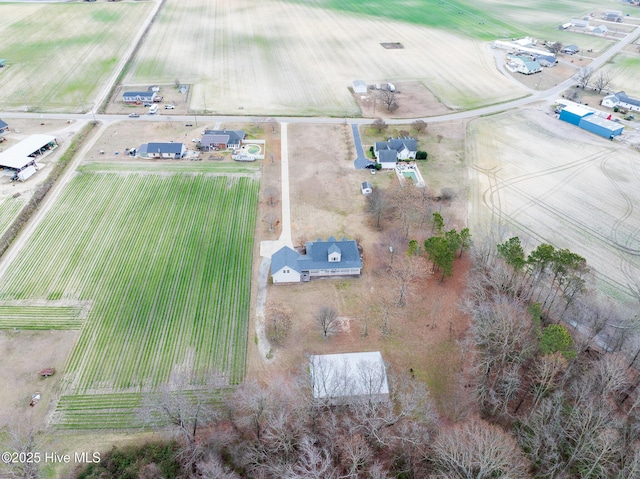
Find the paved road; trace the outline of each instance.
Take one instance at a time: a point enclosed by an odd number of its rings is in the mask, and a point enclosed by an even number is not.
[[[351,124],[352,128],[354,140],[357,156],[354,161],[354,165],[356,169],[363,169],[372,162],[367,158],[363,149],[358,126],[357,124]]]
[[[570,78],[549,89],[499,104],[487,106],[481,108],[442,115],[422,118],[425,122],[432,123],[461,120],[499,112],[537,102],[554,100],[562,92],[575,83],[574,78]],[[299,123],[325,123],[334,124],[347,122],[353,125],[366,124],[371,122],[370,118],[302,117],[269,117],[263,119],[275,118],[278,122]],[[633,41],[640,35],[640,25],[587,66],[592,69],[596,70]],[[77,120],[85,120],[95,112],[85,114],[35,113],[15,112],[0,112],[0,117],[7,118],[23,118]],[[199,116],[198,118],[206,122],[245,122],[250,118],[246,116]],[[128,119],[126,115],[119,115],[95,114],[95,118],[101,121],[110,122]],[[136,121],[167,122],[166,115],[143,115]],[[182,121],[186,123],[192,123],[193,115],[171,116],[172,121]],[[413,121],[417,118],[409,119],[393,119],[385,120],[389,124],[405,124]],[[111,83],[103,91],[103,95],[111,89]],[[147,23],[151,21],[152,15],[147,19]]]

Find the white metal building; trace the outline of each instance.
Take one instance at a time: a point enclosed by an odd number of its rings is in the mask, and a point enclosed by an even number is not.
[[[0,155],[0,167],[9,169],[15,171],[15,178],[24,181],[35,173],[38,169],[37,158],[46,152],[55,149],[58,145],[55,137],[48,135],[39,134],[33,135],[3,152]]]
[[[340,402],[367,401],[381,401],[388,400],[389,388],[385,365],[380,351],[351,353],[315,355],[310,356],[310,369],[313,399],[325,399],[335,403]]]

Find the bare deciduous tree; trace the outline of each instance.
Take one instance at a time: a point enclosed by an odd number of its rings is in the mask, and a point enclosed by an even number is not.
[[[577,74],[575,78],[579,86],[580,86],[584,89],[588,87],[591,81],[593,74],[593,70],[589,67],[582,68]]]
[[[611,86],[613,79],[613,77],[610,72],[604,71],[600,71],[596,76],[593,82],[593,86],[600,94],[603,90],[607,90]]]
[[[411,124],[413,128],[413,129],[420,133],[421,132],[427,129],[428,125],[424,120],[416,120]]]
[[[266,187],[263,193],[265,200],[269,206],[274,206],[277,202],[280,193],[277,187],[273,186],[270,186]]]
[[[389,199],[385,191],[375,186],[372,189],[372,193],[366,196],[366,211],[372,215],[376,222],[376,227],[382,230],[381,221],[384,215],[389,211],[391,204]]]
[[[464,479],[472,478],[507,477],[511,479],[525,479],[530,477],[528,472],[529,464],[522,454],[514,438],[509,434],[503,431],[497,426],[491,425],[479,420],[472,420],[443,430],[442,429],[433,447],[435,464],[437,469],[444,477]]]
[[[41,461],[31,460],[25,460],[30,455],[34,455],[39,452],[37,434],[35,429],[32,425],[30,420],[25,421],[15,422],[8,425],[6,437],[2,444],[2,452],[17,453],[18,457],[10,457],[11,461],[7,461],[4,456],[0,467],[4,466],[8,478],[25,479],[39,479],[41,462],[45,462],[42,457]]]
[[[179,373],[172,378],[171,382],[160,387],[157,394],[148,396],[140,414],[144,423],[156,427],[164,427],[167,423],[172,426],[181,444],[180,459],[185,468],[193,473],[197,471],[197,464],[203,456],[202,444],[198,439],[200,430],[214,418],[216,413],[212,406],[212,393],[205,390],[194,390],[189,383],[189,376],[185,373]],[[219,379],[212,378],[209,382],[214,388]]]
[[[388,128],[388,124],[382,119],[378,118],[378,119],[374,120],[372,124],[371,123],[371,128],[377,132],[378,133],[380,133]]]
[[[279,223],[278,217],[273,213],[267,213],[264,218],[263,221],[267,226],[269,232],[274,232],[276,227]]]
[[[267,318],[266,331],[267,337],[271,343],[281,346],[286,339],[291,328],[292,310],[282,303],[270,304],[267,310]]]
[[[382,102],[386,107],[388,111],[392,112],[399,108],[399,105],[396,100],[395,91],[392,91],[388,89],[383,89],[379,90],[379,96]]]
[[[559,53],[562,49],[563,48],[563,44],[561,42],[557,41],[555,42],[549,43],[547,44],[547,48],[551,53],[555,54]]]
[[[321,330],[323,338],[328,338],[327,337],[335,332],[338,325],[338,320],[337,311],[332,307],[327,306],[323,306],[316,314],[315,318],[317,323]]]

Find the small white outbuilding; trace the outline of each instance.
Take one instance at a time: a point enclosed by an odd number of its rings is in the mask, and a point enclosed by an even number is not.
[[[352,82],[354,93],[359,94],[366,94],[367,92],[367,85],[365,81],[361,80],[355,80]]]

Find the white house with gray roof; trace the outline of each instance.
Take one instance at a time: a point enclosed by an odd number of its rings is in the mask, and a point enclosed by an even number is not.
[[[306,254],[301,254],[286,245],[271,256],[271,275],[274,284],[296,283],[309,281],[313,277],[352,276],[359,276],[362,268],[362,261],[355,241],[344,238],[340,241],[331,236],[326,242],[319,238],[316,242],[306,242]]]
[[[126,103],[149,102],[153,102],[156,96],[156,91],[129,91],[123,93],[123,101]]]
[[[374,146],[374,154],[378,163],[379,163],[383,169],[394,169],[398,160],[404,160],[415,159],[417,151],[417,140],[412,138],[391,138],[385,142],[376,142]]]
[[[152,142],[154,143],[142,144],[137,150],[137,156],[144,158],[169,159],[180,159],[184,157],[186,153],[186,148],[184,144],[180,143],[168,143]]]
[[[630,97],[623,91],[614,94],[608,95],[601,101],[601,105],[609,108],[613,108],[617,106],[619,108],[624,108],[631,111],[635,111],[640,112],[640,100]]]
[[[231,149],[236,149],[240,147],[245,138],[245,134],[244,130],[205,130],[200,142],[200,148],[205,151]]]

